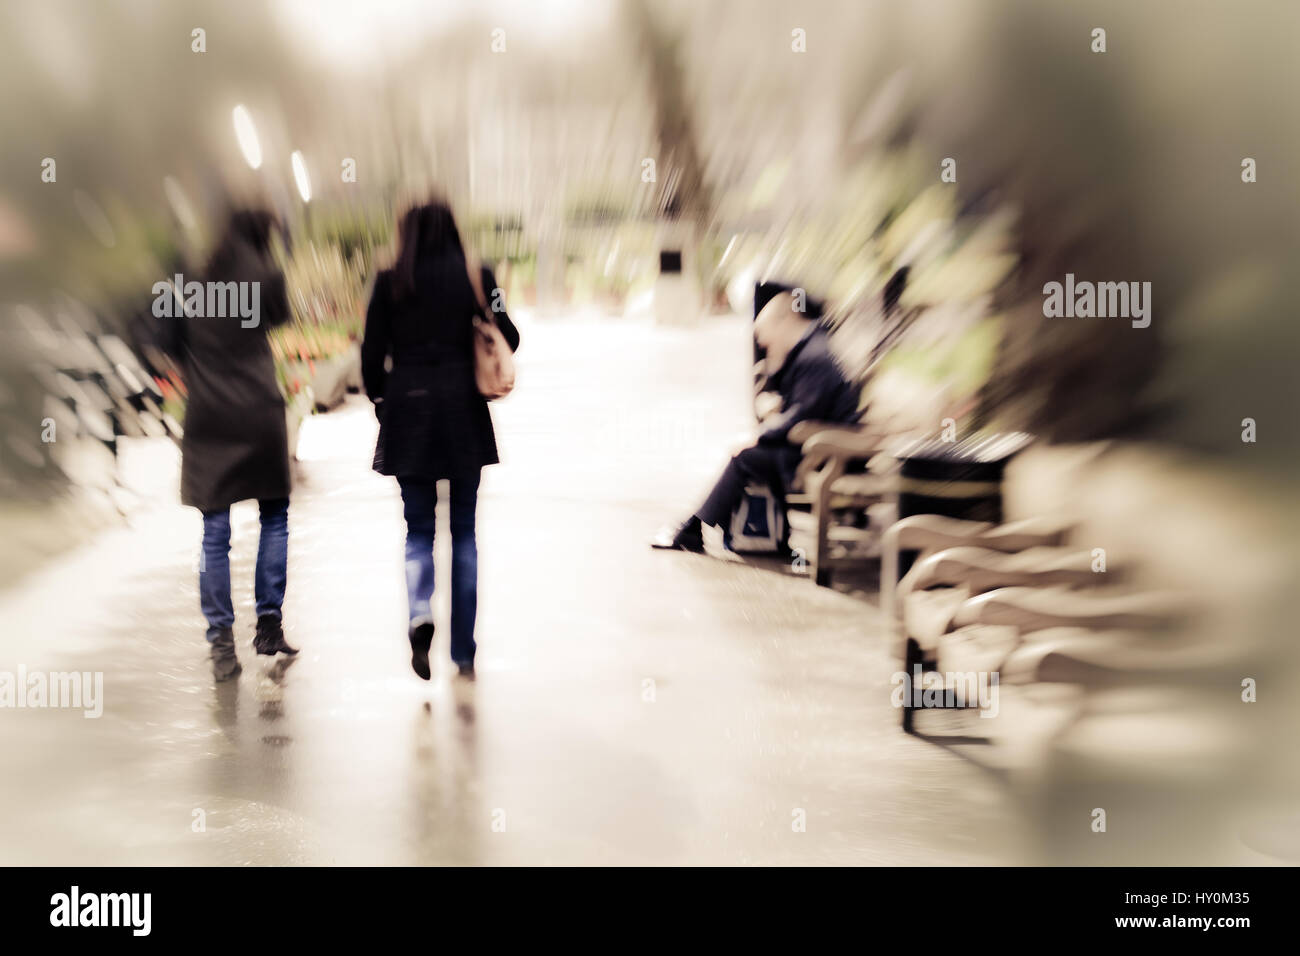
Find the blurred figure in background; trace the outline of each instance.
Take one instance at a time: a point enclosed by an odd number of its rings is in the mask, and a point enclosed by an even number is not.
[[[750,482],[769,486],[776,501],[782,502],[797,469],[801,450],[787,439],[791,428],[801,421],[849,423],[858,417],[858,394],[832,356],[826,331],[820,324],[821,306],[809,299],[801,311],[790,293],[781,293],[772,298],[756,318],[754,336],[765,352],[768,372],[767,389],[780,394],[780,406],[763,419],[757,441],[735,453],[701,507],[674,530],[663,529],[652,542],[653,548],[704,553],[702,525],[727,527]]]
[[[434,633],[431,601],[434,585],[433,553],[438,479],[449,479],[452,546],[451,655],[462,676],[472,677],[476,650],[474,633],[477,605],[476,501],[482,467],[499,461],[490,411],[475,384],[474,321],[495,321],[512,352],[519,346],[519,333],[500,304],[500,293],[492,270],[469,263],[452,214],[445,202],[435,202],[409,209],[399,224],[399,253],[393,267],[378,274],[367,313],[362,352],[362,371],[366,393],[373,400],[380,426],[373,466],[377,472],[398,478],[407,528],[405,551],[412,667],[422,679],[430,679],[429,651]],[[471,268],[494,305],[488,310],[471,277]]]
[[[204,270],[204,282],[169,288],[170,307],[163,309],[164,346],[177,362],[188,393],[182,443],[182,503],[198,508],[203,514],[202,560],[199,577],[201,606],[207,621],[215,679],[223,681],[241,672],[234,645],[229,555],[231,529],[229,510],[234,501],[257,499],[261,524],[255,576],[257,625],[253,644],[257,654],[298,653],[284,640],[282,606],[286,588],[290,476],[286,416],[266,332],[290,316],[284,277],[271,257],[270,244],[277,220],[262,210],[239,210],[232,213],[224,235]]]

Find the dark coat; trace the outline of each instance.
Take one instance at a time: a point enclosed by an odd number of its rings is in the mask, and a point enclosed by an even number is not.
[[[392,271],[381,272],[377,277],[367,313],[362,352],[362,373],[366,392],[374,403],[380,426],[373,464],[374,470],[387,475],[433,479],[469,476],[499,459],[490,411],[475,384],[473,352],[473,317],[480,311],[461,256],[448,254],[421,262],[416,269],[414,294],[400,299],[395,293]],[[519,333],[504,310],[492,314],[513,352],[519,345]],[[482,285],[490,306],[494,304],[495,278],[490,269],[482,268]]]
[[[779,370],[767,380],[767,390],[775,390],[782,396],[782,402],[779,413],[763,422],[758,444],[779,450],[781,456],[780,467],[787,484],[792,479],[800,457],[799,449],[789,444],[788,433],[795,424],[804,421],[816,421],[832,423],[849,423],[857,421],[859,416],[859,389],[848,380],[831,350],[826,331],[813,320],[812,326],[787,355]]]
[[[291,490],[285,403],[277,384],[275,368],[266,332],[290,317],[284,275],[249,248],[235,250],[223,265],[209,270],[203,281],[259,282],[257,325],[245,328],[239,314],[221,317],[203,315],[161,319],[168,336],[168,351],[177,359],[187,396],[182,444],[181,501],[206,512],[223,509],[240,500],[287,498]]]

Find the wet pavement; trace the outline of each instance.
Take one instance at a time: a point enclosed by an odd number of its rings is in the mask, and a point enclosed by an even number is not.
[[[901,734],[890,698],[891,660],[873,601],[823,589],[781,564],[651,552],[645,542],[655,528],[693,507],[749,422],[749,327],[742,317],[720,317],[692,330],[617,321],[528,322],[523,315],[518,390],[493,409],[504,463],[486,472],[479,505],[479,679],[460,681],[446,658],[446,537],[439,541],[436,670],[429,684],[410,673],[405,636],[401,511],[395,483],[368,470],[375,428],[368,402],[358,397],[304,425],[292,508],[286,630],[300,657],[272,664],[250,652],[256,506],[236,506],[232,560],[242,677],[213,686],[196,594],[198,514],[175,503],[175,452],[168,445],[140,448],[131,479],[158,497],[121,527],[36,572],[0,597],[0,670],[103,672],[103,715],[94,720],[73,709],[0,709],[0,864],[767,864],[771,863],[978,864],[1016,861],[1025,841],[1015,803],[988,774],[949,752]]]

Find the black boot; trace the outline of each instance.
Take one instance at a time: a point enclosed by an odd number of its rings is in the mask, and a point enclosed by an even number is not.
[[[408,636],[412,651],[411,665],[416,674],[422,679],[428,681],[431,676],[429,657],[429,652],[434,633],[434,626],[432,622],[425,622],[410,630]]]
[[[255,651],[260,655],[273,656],[278,653],[283,653],[291,655],[298,653],[298,649],[292,647],[286,642],[283,631],[281,618],[268,614],[259,617],[253,644]]]
[[[679,550],[701,554],[705,553],[702,531],[702,524],[699,517],[693,515],[674,531],[663,529],[651,542],[651,547],[656,549]]]
[[[237,676],[242,669],[236,654],[233,630],[225,629],[218,634],[210,643],[210,653],[214,677],[217,682],[225,681]]]

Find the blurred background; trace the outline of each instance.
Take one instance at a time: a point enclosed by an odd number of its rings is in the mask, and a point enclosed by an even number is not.
[[[618,468],[590,452],[603,494],[620,482],[667,516],[719,463],[702,455],[747,421],[755,283],[785,280],[827,300],[832,339],[848,371],[935,431],[950,418],[962,436],[1024,430],[1041,441],[1008,483],[1007,515],[1069,511],[1151,580],[1202,597],[1205,627],[1245,647],[1275,683],[1267,718],[1215,717],[1221,744],[1187,760],[1206,768],[1228,753],[1267,822],[1252,852],[1300,845],[1292,811],[1297,765],[1288,727],[1296,578],[1297,254],[1300,10],[1286,0],[1043,3],[1030,0],[517,2],[10,0],[0,13],[0,523],[5,541],[0,583],[20,597],[33,575],[174,493],[174,463],[156,451],[180,436],[186,386],[148,348],[153,283],[200,269],[232,207],[271,207],[288,226],[278,250],[294,316],[272,339],[299,458],[368,457],[366,428],[310,432],[307,422],[347,410],[370,283],[391,258],[394,223],[402,208],[435,191],[452,201],[465,239],[493,268],[529,344],[565,342],[521,369],[521,390],[498,412],[507,474],[499,491],[582,495],[583,479],[543,464],[557,449],[580,462],[556,416],[543,426],[524,409],[529,378],[598,418],[583,427],[621,454]],[[1151,282],[1152,323],[1043,317],[1043,285],[1069,273],[1082,280]],[[631,366],[627,390],[574,396],[589,374],[577,341],[597,342],[589,359]],[[812,641],[823,610],[846,632],[875,633],[855,611],[811,606],[799,613]],[[34,632],[61,628],[50,610],[10,618],[11,659]],[[1153,752],[1206,743],[1206,734],[1174,719]],[[1183,792],[1215,774],[1171,772],[1142,793]],[[1077,764],[1059,755],[1046,806],[1076,784]],[[1029,842],[1092,863],[1130,861],[1044,838]],[[1237,797],[1218,788],[1197,806],[1218,821]],[[649,514],[614,525],[638,543]],[[905,278],[897,309],[882,308],[884,289]],[[1229,698],[1245,675],[1224,670]],[[636,626],[636,602],[616,611]],[[637,428],[639,456],[622,443]]]

